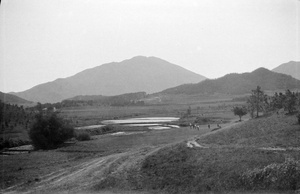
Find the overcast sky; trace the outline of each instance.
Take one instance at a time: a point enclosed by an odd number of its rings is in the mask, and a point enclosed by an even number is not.
[[[22,91],[28,89],[38,84],[73,75],[85,69],[113,61],[118,62],[138,55],[158,57],[210,78],[217,78],[229,73],[235,72],[239,73],[252,71],[259,67],[265,67],[271,69],[285,62],[300,60],[300,31],[300,0],[172,0],[166,1],[158,0],[39,0],[2,0],[0,8],[0,92]]]

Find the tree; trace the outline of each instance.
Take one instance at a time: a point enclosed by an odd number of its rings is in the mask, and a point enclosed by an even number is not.
[[[189,106],[187,110],[187,115],[191,115],[192,110],[190,106]]]
[[[256,110],[256,117],[259,117],[259,112],[264,111],[266,109],[266,105],[268,105],[268,100],[267,95],[265,95],[263,91],[262,91],[260,86],[257,86],[256,90],[252,90],[252,94],[251,95],[248,99],[247,101],[248,107],[248,109],[250,113],[252,118],[254,117],[254,113]]]
[[[65,141],[70,138],[74,136],[74,129],[64,124],[63,120],[57,117],[58,116],[54,113],[50,114],[52,115],[47,115],[39,114],[36,116],[36,120],[29,132],[29,136],[32,142],[33,146],[37,149],[52,149],[57,147],[60,145]]]
[[[274,96],[271,97],[271,100],[270,105],[273,110],[279,109],[283,108],[283,106],[285,99],[285,95],[280,92],[278,95],[277,91],[274,95]]]
[[[297,98],[296,97],[295,93],[293,93],[289,90],[286,90],[284,103],[283,104],[284,110],[287,110],[289,114],[293,113],[296,109]]]
[[[241,121],[242,116],[246,115],[247,113],[247,108],[244,106],[240,107],[234,107],[233,109],[234,115],[235,115],[239,116],[240,120],[238,121]]]

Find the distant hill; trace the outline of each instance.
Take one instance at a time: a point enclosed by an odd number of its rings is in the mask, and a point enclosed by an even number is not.
[[[282,64],[272,70],[273,71],[279,73],[281,73],[285,74],[290,75],[295,78],[299,80],[300,80],[300,62],[290,61],[290,62]]]
[[[161,92],[163,94],[201,94],[199,93],[208,94],[218,93],[231,94],[242,94],[249,93],[253,89],[255,89],[258,85],[262,87],[263,90],[280,90],[300,88],[300,81],[288,75],[283,74],[274,72],[264,68],[260,68],[250,73],[245,73],[239,74],[235,73],[229,74],[217,79],[208,79],[196,84],[186,84],[178,86],[173,88],[167,89]]]
[[[46,102],[58,102],[68,98],[80,95],[102,95],[109,96],[142,91],[149,93],[158,92],[168,88],[177,86],[186,83],[197,83],[205,79],[205,77],[187,70],[179,66],[170,63],[164,60],[154,57],[147,57],[139,56],[131,59],[120,62],[114,62],[101,65],[97,67],[85,70],[73,76],[38,85],[28,90],[22,92],[12,93],[18,96],[32,101],[45,103]]]
[[[5,103],[8,104],[29,104],[33,102],[31,102],[26,100],[14,95],[0,92],[0,100]]]
[[[128,93],[120,95],[112,96],[92,95],[78,96],[64,100],[62,102],[63,106],[73,106],[92,105],[108,105],[115,106],[134,105],[142,105],[145,103],[139,100],[143,99],[148,95],[144,92],[138,92],[136,93]]]

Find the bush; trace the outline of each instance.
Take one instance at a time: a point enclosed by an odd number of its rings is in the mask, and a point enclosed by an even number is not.
[[[114,127],[111,125],[107,125],[101,128],[101,129],[103,133],[105,133],[110,132],[114,130]]]
[[[81,132],[77,134],[76,135],[76,139],[79,141],[86,141],[91,140],[91,137],[89,133],[85,132]]]
[[[68,139],[74,137],[74,130],[72,127],[68,126],[59,118],[57,116],[54,112],[53,114],[49,115],[44,115],[40,114],[36,116],[36,120],[29,132],[29,136],[35,149],[51,149],[56,148],[63,143]]]
[[[31,143],[27,140],[17,139],[10,139],[12,138],[6,139],[0,138],[0,150],[6,148],[16,147],[25,145],[29,145]]]
[[[251,170],[243,174],[240,179],[242,186],[247,189],[254,190],[295,190],[300,189],[300,162],[292,159],[287,159],[284,163],[280,164],[271,164],[261,169],[257,169]]]
[[[295,116],[297,116],[298,124],[300,124],[300,113],[299,113]]]

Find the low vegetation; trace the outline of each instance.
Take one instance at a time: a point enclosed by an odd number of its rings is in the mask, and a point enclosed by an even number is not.
[[[89,133],[85,132],[78,132],[80,133],[76,133],[76,140],[81,141],[86,141],[91,140],[91,137]]]
[[[175,123],[185,127],[191,123],[201,125],[198,131],[189,127],[158,131],[152,131],[143,127],[132,128],[128,126],[107,126],[96,129],[77,129],[75,138],[81,142],[55,150],[54,154],[60,153],[87,154],[92,158],[101,158],[93,168],[86,168],[81,175],[82,169],[77,170],[83,182],[85,176],[89,176],[92,183],[87,183],[93,191],[114,189],[124,191],[140,190],[145,192],[164,193],[235,192],[287,192],[300,190],[300,146],[299,142],[300,132],[298,123],[300,116],[295,117],[299,107],[300,94],[288,91],[270,96],[265,95],[258,86],[248,99],[248,103],[244,101],[234,102],[230,101],[213,103],[185,104],[180,106],[172,105],[153,106],[149,107],[141,106],[137,108],[132,106],[120,108],[108,107],[101,107],[102,113],[98,108],[86,109],[65,109],[61,115],[68,115],[70,120],[78,126],[84,126],[89,122],[89,124],[100,124],[99,120],[115,117],[147,116],[168,115],[180,115],[180,120]],[[53,123],[65,124],[56,116],[40,115],[31,129],[35,129],[37,137],[44,140],[40,148],[47,149],[59,146],[66,138],[55,145],[50,141],[45,141],[46,137],[52,136],[51,140],[66,137],[72,137],[71,130],[64,130],[67,134],[59,133],[59,138],[52,138],[56,135],[49,135],[49,129],[59,125]],[[241,118],[247,111],[254,117],[250,120],[245,122],[234,122],[235,118],[231,112],[237,109],[234,113]],[[187,143],[192,137],[201,147],[188,147]],[[223,124],[216,132],[206,133],[215,129],[207,124],[218,125]],[[123,135],[102,135],[107,133],[123,131]],[[96,168],[99,176],[92,177],[93,172],[87,170]],[[77,187],[69,183],[64,188]],[[92,141],[84,141],[91,139],[91,135],[95,135]],[[41,148],[46,143],[49,147]],[[124,135],[127,131],[131,135]]]
[[[0,100],[0,136],[1,134],[0,141],[0,149],[7,148],[24,145],[29,144],[29,139],[27,133],[34,120],[35,112],[27,109],[22,106],[15,105],[4,103]]]
[[[251,190],[267,190],[265,189],[272,190],[296,190],[300,188],[300,162],[293,159],[287,158],[285,162],[281,163],[273,163],[263,168],[256,168],[252,170],[249,170],[241,175],[239,179],[241,186],[246,189]]]
[[[122,189],[139,189],[172,193],[226,192],[264,191],[292,191],[300,189],[300,171],[299,166],[300,154],[297,150],[299,147],[299,140],[300,132],[299,127],[295,124],[297,121],[295,117],[283,114],[279,115],[275,114],[269,117],[262,117],[238,124],[232,128],[221,130],[216,133],[201,136],[197,141],[200,145],[204,145],[207,148],[188,148],[185,142],[173,145],[167,146],[126,165],[121,168],[116,164],[106,178],[99,182],[95,188],[96,190],[112,187]],[[272,150],[272,148],[279,148],[279,150]]]

